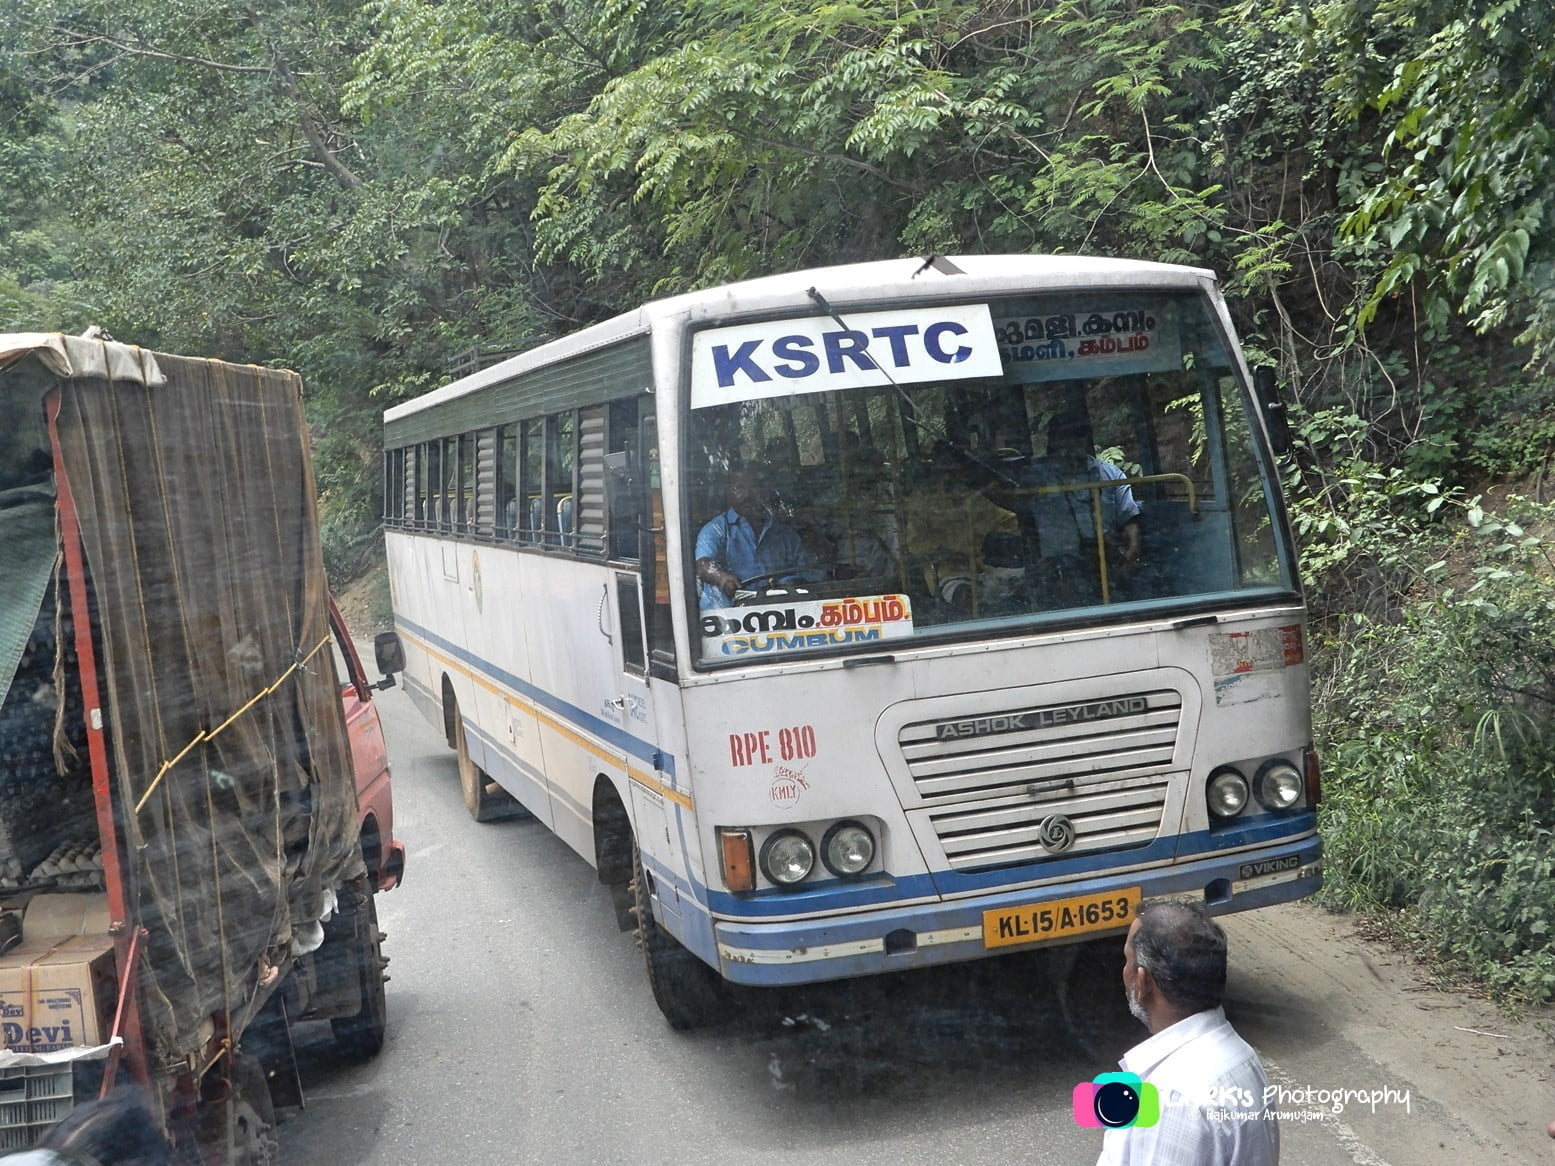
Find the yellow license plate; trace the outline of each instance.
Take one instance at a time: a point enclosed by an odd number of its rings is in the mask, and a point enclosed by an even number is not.
[[[1093,932],[1127,927],[1135,916],[1141,897],[1140,888],[1134,887],[1111,892],[1081,896],[1011,908],[986,911],[983,916],[984,948],[991,948],[1056,940]]]

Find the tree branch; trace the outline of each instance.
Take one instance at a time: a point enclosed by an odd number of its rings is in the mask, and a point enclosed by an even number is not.
[[[780,141],[756,135],[740,134],[757,144],[780,150],[790,150],[826,161],[837,162],[860,170],[890,186],[916,195],[923,193],[920,187],[894,178],[874,165],[842,154],[819,150],[789,141]]]
[[[204,58],[171,53],[151,48],[143,43],[130,44],[105,35],[84,33],[60,25],[59,32],[73,39],[74,46],[97,43],[105,44],[128,54],[195,65],[228,72],[252,74],[267,74],[273,71],[270,67],[241,65]]]
[[[330,148],[325,139],[323,128],[315,117],[293,74],[275,43],[269,42],[273,72],[285,94],[296,107],[300,126],[308,140],[316,158],[342,189],[353,190],[360,188],[362,181]],[[246,9],[246,15],[255,32],[263,36],[262,22],[254,9]]]

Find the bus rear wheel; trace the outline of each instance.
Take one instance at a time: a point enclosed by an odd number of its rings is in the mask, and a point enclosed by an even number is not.
[[[463,720],[456,702],[453,706],[454,737],[462,795],[466,808],[476,822],[487,822],[531,816],[521,803],[493,783],[485,770],[475,764],[470,754]]]
[[[633,872],[630,891],[636,923],[636,935],[644,956],[648,981],[656,1003],[672,1029],[687,1031],[714,1024],[728,1018],[733,1008],[729,986],[720,975],[682,945],[661,927],[653,914],[652,895],[639,850],[633,841]]]

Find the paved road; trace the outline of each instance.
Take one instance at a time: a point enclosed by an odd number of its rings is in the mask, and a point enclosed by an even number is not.
[[[321,1024],[297,1032],[309,1103],[280,1130],[284,1162],[416,1166],[498,1163],[1017,1163],[1035,1165],[1094,1162],[1100,1138],[1070,1118],[1071,1090],[1142,1034],[1116,1002],[1117,967],[1095,968],[1108,1016],[1078,1040],[1048,1007],[1052,962],[1033,955],[751,998],[747,1016],[728,1027],[689,1036],[670,1032],[655,1009],[632,937],[616,930],[609,901],[586,864],[535,823],[473,824],[463,812],[452,755],[398,691],[381,694],[396,786],[397,832],[411,849],[406,885],[379,901],[392,961],[390,1040],[379,1059],[361,1067],[339,1063]],[[1329,1108],[1292,1101],[1307,1118],[1283,1125],[1284,1164],[1307,1166],[1555,1161],[1543,1124],[1555,1111],[1549,1038],[1531,1024],[1512,1025],[1475,1001],[1419,992],[1408,968],[1352,937],[1346,924],[1300,905],[1231,919],[1233,968],[1228,1011],[1290,1089],[1410,1089],[1410,1102]]]

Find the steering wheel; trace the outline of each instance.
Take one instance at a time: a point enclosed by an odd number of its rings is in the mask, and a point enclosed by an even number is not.
[[[805,572],[813,569],[805,566],[787,566],[749,577],[740,581],[739,586],[740,590],[765,590],[777,585],[783,576]]]

